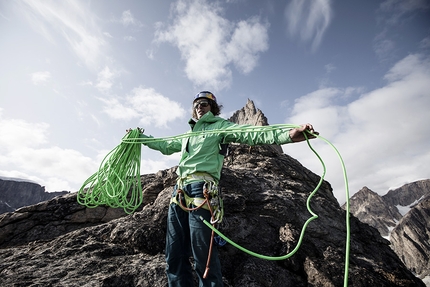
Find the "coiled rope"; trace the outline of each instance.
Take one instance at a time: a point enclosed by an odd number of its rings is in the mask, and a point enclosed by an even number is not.
[[[234,126],[226,129],[205,131],[190,132],[175,136],[160,138],[140,138],[139,135],[144,132],[139,128],[132,130],[124,136],[120,144],[105,157],[102,162],[98,171],[85,181],[78,193],[77,199],[79,203],[91,208],[101,205],[105,205],[116,208],[122,207],[128,213],[134,212],[142,203],[143,199],[140,176],[140,166],[141,144],[181,139],[200,135],[217,134],[222,134],[251,132],[261,132],[281,129],[287,131],[290,129],[299,127],[298,125],[284,124],[278,124],[267,126]],[[308,197],[306,205],[309,212],[312,216],[305,222],[302,228],[298,242],[295,248],[287,254],[282,256],[266,256],[251,251],[239,245],[223,234],[207,221],[201,218],[204,223],[227,242],[244,252],[255,257],[267,260],[283,260],[288,258],[298,251],[303,239],[306,228],[311,221],[317,219],[318,215],[311,210],[310,203],[311,199],[316,193],[324,180],[326,172],[326,166],[321,158],[311,145],[305,132],[306,141],[309,147],[317,157],[322,165],[323,169],[323,173],[318,184]],[[348,286],[349,263],[350,247],[350,225],[349,216],[350,212],[348,180],[345,165],[339,152],[334,145],[324,138],[313,133],[312,135],[324,141],[331,146],[339,158],[341,165],[345,184],[346,202],[346,233],[345,254],[344,287]]]
[[[131,131],[124,136],[123,140],[127,140],[127,142],[122,141],[120,144],[107,154],[101,163],[98,171],[92,175],[84,182],[77,195],[77,201],[81,204],[89,208],[94,208],[101,205],[106,205],[113,208],[123,208],[126,213],[131,214],[142,204],[143,200],[140,173],[141,149],[141,143],[139,140],[139,135],[142,131],[138,128]]]

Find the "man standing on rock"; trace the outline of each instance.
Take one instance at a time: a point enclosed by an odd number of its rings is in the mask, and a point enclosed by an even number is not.
[[[212,248],[213,236],[212,230],[206,226],[200,218],[204,218],[208,223],[222,220],[222,205],[210,200],[216,198],[218,194],[218,183],[220,179],[224,156],[223,144],[233,143],[241,143],[250,145],[273,144],[280,145],[295,142],[300,142],[306,139],[304,131],[309,139],[319,134],[313,128],[311,124],[305,124],[297,128],[287,130],[283,129],[251,130],[248,125],[238,125],[219,117],[222,106],[217,103],[217,98],[210,92],[204,91],[199,93],[193,98],[192,117],[189,121],[191,132],[202,132],[185,138],[150,142],[143,143],[150,148],[157,150],[166,155],[181,152],[181,158],[177,168],[178,180],[173,192],[168,212],[165,256],[167,264],[166,271],[170,287],[194,287],[190,257],[194,257],[194,267],[201,287],[223,287],[221,268],[217,248]],[[148,136],[141,134],[141,138],[148,138]]]

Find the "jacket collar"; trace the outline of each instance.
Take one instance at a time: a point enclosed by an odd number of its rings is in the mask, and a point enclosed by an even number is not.
[[[189,123],[192,128],[193,128],[197,125],[200,125],[204,123],[213,123],[224,119],[221,118],[213,115],[214,114],[210,111],[209,111],[198,120],[193,118],[190,119],[188,123]]]

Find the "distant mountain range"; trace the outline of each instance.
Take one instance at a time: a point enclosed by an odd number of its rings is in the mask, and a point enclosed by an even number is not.
[[[389,191],[382,197],[365,186],[350,199],[350,212],[361,221],[377,229],[383,237],[390,240],[392,249],[395,251],[408,268],[430,286],[430,264],[429,260],[430,256],[430,179],[426,179],[407,184],[399,188]]]
[[[62,195],[69,193],[68,191],[54,192],[46,192],[44,187],[36,183],[26,180],[14,178],[10,178],[0,177],[0,214],[7,212],[12,212],[21,207],[32,205],[44,201],[51,199],[57,196]]]

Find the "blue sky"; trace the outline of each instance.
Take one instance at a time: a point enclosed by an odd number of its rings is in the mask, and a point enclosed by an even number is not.
[[[365,185],[380,194],[409,182],[430,177],[430,49],[430,2],[423,0],[347,1],[336,0],[251,1],[237,0],[213,1],[196,0],[166,1],[100,1],[0,1],[0,176],[27,179],[45,186],[48,191],[68,190],[76,191],[87,178],[96,171],[103,157],[119,143],[127,127],[144,127],[147,133],[157,137],[176,135],[187,131],[193,96],[200,90],[211,90],[224,107],[222,116],[227,118],[251,99],[266,116],[271,124],[299,124],[309,122],[341,152],[347,168],[351,196]],[[313,143],[327,165],[326,179],[330,182],[340,203],[345,201],[343,178],[337,156],[325,142],[316,139]],[[142,148],[142,173],[150,173],[177,165],[179,155],[163,156],[157,152]],[[283,150],[319,175],[322,171],[321,166],[306,144],[283,145]]]

